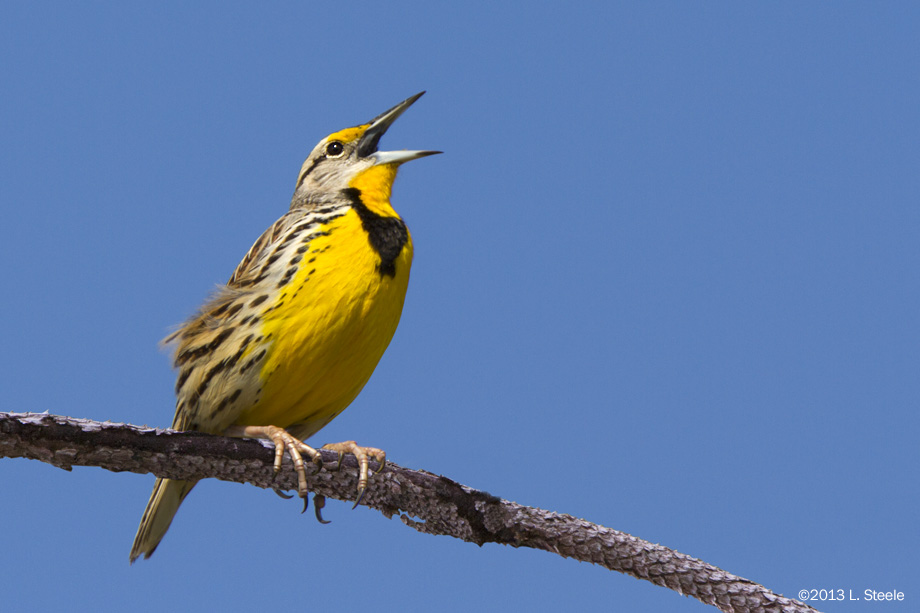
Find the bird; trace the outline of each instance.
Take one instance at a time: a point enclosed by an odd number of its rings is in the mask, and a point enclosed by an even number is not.
[[[304,456],[322,468],[321,453],[303,442],[333,420],[356,398],[371,376],[397,329],[408,285],[414,246],[407,226],[389,202],[393,184],[400,164],[442,152],[423,150],[378,151],[379,140],[398,117],[426,92],[422,91],[363,124],[332,133],[315,146],[300,169],[289,211],[262,233],[243,258],[225,286],[219,288],[196,313],[162,342],[173,349],[173,365],[177,370],[176,409],[171,428],[235,437],[268,439],[275,444],[274,472],[279,473],[285,452],[291,457],[298,477],[298,495],[307,500]],[[152,555],[166,533],[179,507],[197,482],[157,478],[130,551],[130,562]],[[347,441],[322,447],[355,455],[359,464],[358,501],[367,486],[369,457],[384,465],[384,451]]]

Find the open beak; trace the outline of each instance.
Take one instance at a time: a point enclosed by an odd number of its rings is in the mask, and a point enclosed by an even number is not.
[[[381,137],[402,113],[426,92],[423,91],[401,102],[369,122],[369,126],[362,137],[358,147],[358,154],[363,157],[368,157],[374,159],[376,164],[401,164],[408,161],[440,153],[440,151],[425,151],[421,150],[407,151],[376,151]]]

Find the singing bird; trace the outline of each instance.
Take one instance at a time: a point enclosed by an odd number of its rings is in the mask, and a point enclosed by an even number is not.
[[[352,402],[366,384],[395,333],[402,311],[414,252],[408,228],[389,201],[399,165],[440,151],[378,151],[379,140],[395,120],[425,92],[420,92],[366,123],[333,133],[319,142],[301,166],[289,211],[264,232],[247,253],[226,284],[198,312],[163,342],[174,346],[177,403],[172,428],[238,437],[270,439],[275,444],[275,472],[280,471],[284,452],[289,453],[297,471],[299,496],[307,497],[303,455],[323,466],[319,452],[302,442],[328,424]],[[129,555],[132,563],[140,556],[150,557],[165,534],[177,510],[196,482],[157,478]],[[384,452],[349,441],[324,446],[342,453],[354,453],[360,463],[359,498],[368,481],[368,457],[385,462]]]

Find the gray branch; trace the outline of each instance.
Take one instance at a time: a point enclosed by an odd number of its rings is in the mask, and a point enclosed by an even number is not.
[[[761,585],[665,547],[569,515],[523,506],[456,483],[445,477],[388,463],[383,473],[372,477],[361,504],[377,510],[389,517],[398,514],[403,523],[423,533],[447,535],[480,545],[491,542],[518,547],[529,547],[592,563],[666,587],[728,612],[814,612],[810,606],[776,594]],[[298,485],[288,457],[280,475],[273,477],[273,451],[269,443],[189,432],[180,432],[43,414],[0,412],[0,457],[20,457],[39,460],[70,471],[72,466],[95,466],[117,472],[151,473],[160,477],[195,480],[210,478],[294,491]],[[357,489],[357,465],[353,456],[346,456],[341,470],[308,471],[308,484],[312,492],[341,500],[353,500]],[[322,452],[327,467],[334,466],[338,458],[333,451]]]

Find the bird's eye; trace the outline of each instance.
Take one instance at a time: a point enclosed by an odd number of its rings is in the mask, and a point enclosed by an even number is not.
[[[333,141],[328,143],[325,149],[326,156],[333,158],[338,157],[342,155],[344,151],[344,147],[342,143],[337,141]]]

